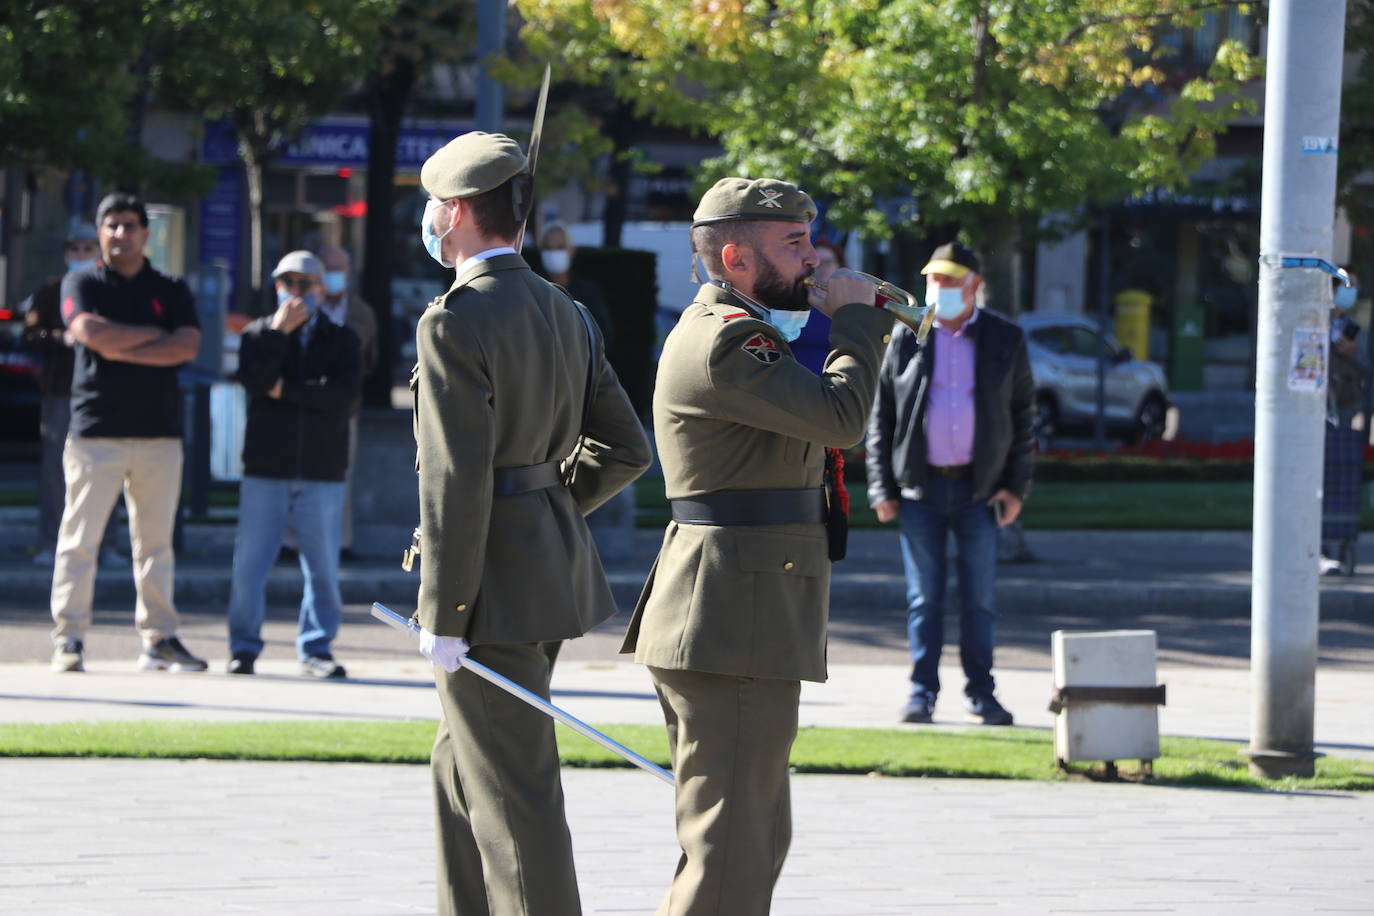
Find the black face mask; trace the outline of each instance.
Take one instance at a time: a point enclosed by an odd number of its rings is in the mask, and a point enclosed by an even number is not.
[[[804,311],[809,309],[809,296],[804,281],[810,274],[810,269],[793,281],[789,283],[768,258],[760,254],[760,266],[759,276],[754,288],[754,298],[770,309],[794,311]]]

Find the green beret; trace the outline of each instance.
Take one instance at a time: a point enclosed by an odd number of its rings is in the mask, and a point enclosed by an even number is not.
[[[472,131],[455,138],[430,156],[422,167],[420,179],[425,190],[439,200],[471,197],[494,189],[527,168],[527,158],[515,141],[503,134]]]
[[[720,180],[704,194],[693,216],[692,228],[713,223],[738,220],[768,220],[807,223],[816,218],[817,210],[810,196],[791,183],[773,179],[748,179],[737,177],[728,177]]]

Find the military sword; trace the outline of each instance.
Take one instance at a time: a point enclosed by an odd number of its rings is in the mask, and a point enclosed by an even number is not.
[[[527,153],[527,165],[531,177],[530,192],[533,199],[534,191],[533,180],[538,159],[551,76],[551,64],[546,64],[531,131],[530,143]],[[517,253],[521,251],[529,215],[528,208],[515,238],[513,246]]]
[[[463,658],[461,668],[469,671],[617,754],[629,762],[651,773],[670,785],[676,785],[672,774],[630,749],[539,696],[471,658]],[[393,628],[411,633],[418,638],[421,628],[415,621],[405,618],[379,603],[374,602],[371,611],[373,617]]]

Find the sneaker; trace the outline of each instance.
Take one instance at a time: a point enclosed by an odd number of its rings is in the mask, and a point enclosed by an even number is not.
[[[169,670],[174,672],[191,671],[205,671],[208,666],[205,661],[192,655],[176,637],[167,637],[148,648],[144,649],[138,660],[138,668],[145,670]]]
[[[919,693],[912,696],[907,702],[902,711],[901,721],[905,723],[931,723],[933,719],[933,711],[935,703],[935,696],[925,693]]]
[[[227,667],[227,673],[233,675],[254,675],[254,671],[256,656],[250,653],[244,652],[234,653]]]
[[[50,549],[39,550],[33,557],[32,561],[35,566],[42,567],[51,567],[54,565],[55,557],[54,551]]]
[[[51,669],[56,672],[84,672],[83,653],[83,644],[80,640],[68,639],[60,646],[55,648],[51,662]]]
[[[324,679],[339,679],[347,677],[345,668],[335,660],[330,654],[309,656],[301,660],[301,672],[302,676]]]
[[[1013,724],[1013,716],[992,695],[966,697],[965,704],[969,720],[985,725],[1006,726]]]

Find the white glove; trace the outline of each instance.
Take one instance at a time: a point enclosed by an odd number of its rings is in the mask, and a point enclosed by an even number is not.
[[[435,665],[442,667],[447,673],[452,673],[459,669],[469,650],[469,644],[466,639],[458,637],[437,636],[427,630],[421,629],[419,651]]]

